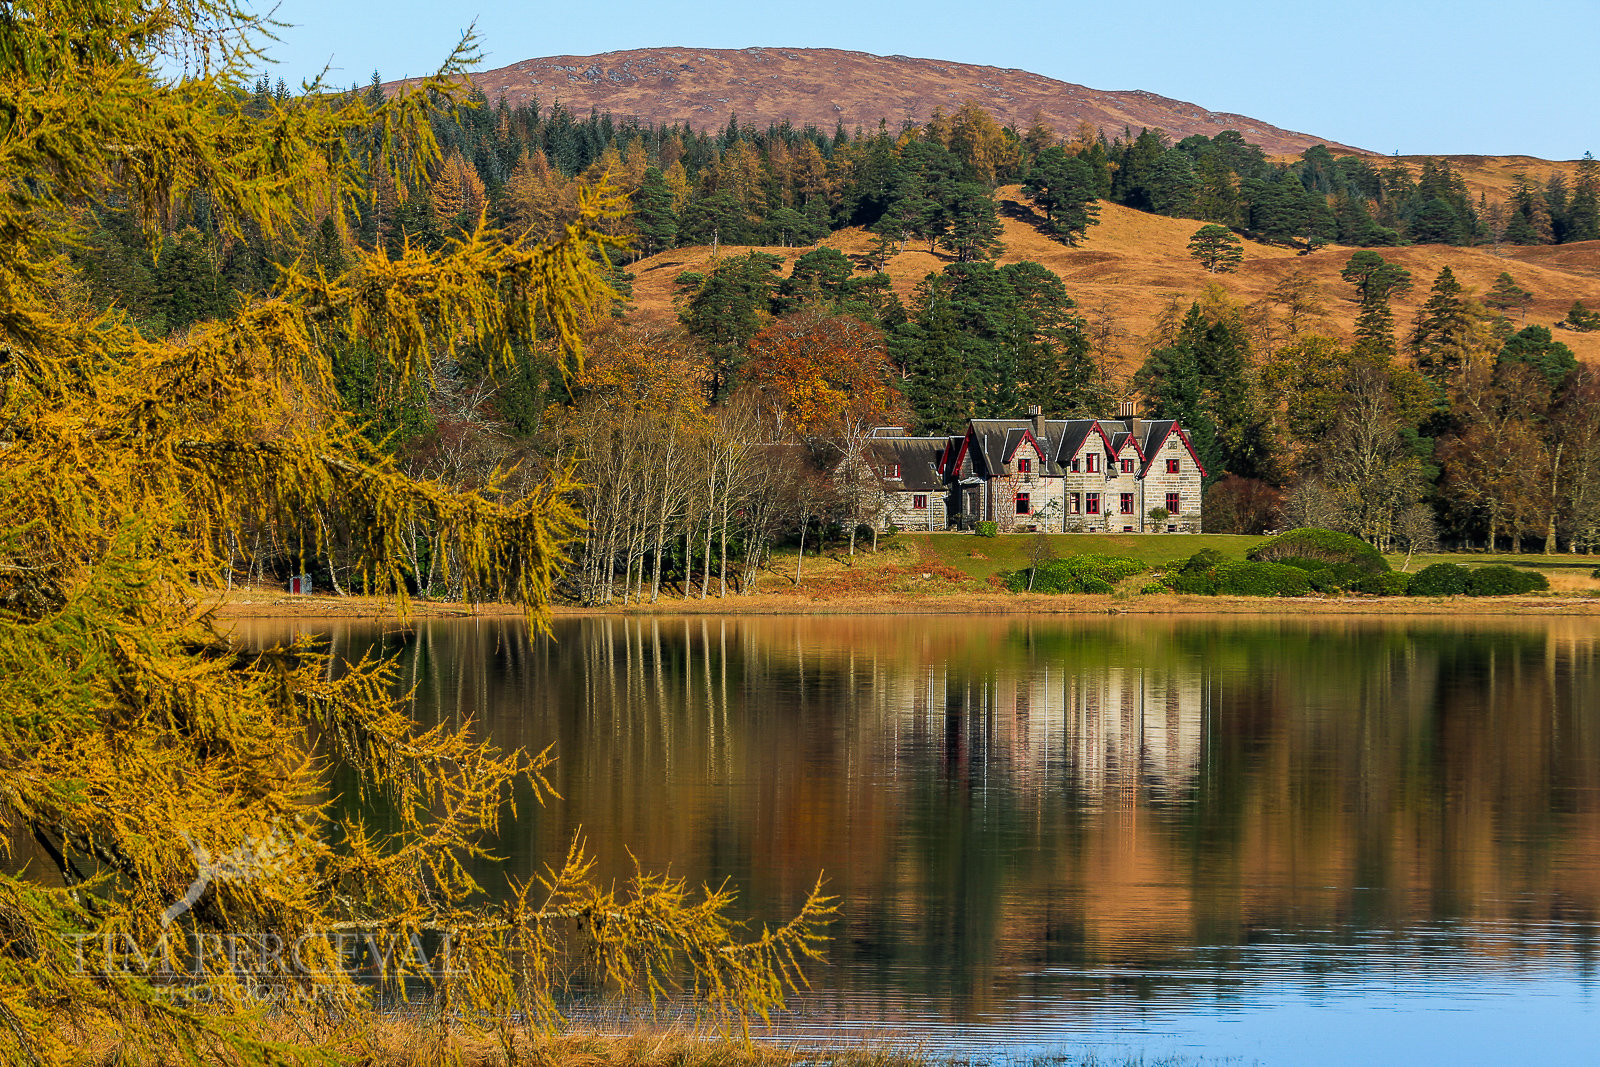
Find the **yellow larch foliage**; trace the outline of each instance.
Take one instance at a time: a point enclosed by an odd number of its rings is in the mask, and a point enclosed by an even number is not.
[[[643,874],[622,889],[598,886],[581,848],[556,858],[546,879],[497,902],[484,901],[463,860],[482,852],[519,778],[541,796],[550,756],[498,751],[464,726],[420,727],[388,662],[335,663],[310,640],[255,653],[234,643],[210,613],[233,547],[263,529],[304,562],[340,542],[358,587],[405,605],[407,547],[422,537],[470,598],[514,600],[541,626],[552,583],[581,528],[566,472],[516,494],[501,470],[470,491],[408,475],[365,439],[343,409],[333,379],[333,354],[361,345],[403,380],[420,381],[462,344],[506,370],[519,349],[543,343],[578,373],[581,334],[606,296],[607,255],[622,243],[595,230],[622,210],[614,192],[586,190],[569,222],[537,244],[475,226],[443,250],[355,251],[349,271],[330,278],[304,263],[286,265],[273,293],[175,338],[145,340],[121,312],[90,309],[61,249],[81,240],[93,206],[128,203],[154,240],[202,199],[223,239],[302,234],[324,214],[401,200],[441,165],[429,112],[465,103],[470,34],[425,84],[377,103],[317,86],[254,111],[237,88],[259,66],[263,21],[222,0],[56,0],[8,5],[0,38],[0,99],[28,120],[7,127],[0,162],[0,526],[0,1064],[39,1067],[81,1063],[90,1035],[119,1063],[305,1064],[356,1055],[375,992],[346,968],[351,937],[385,947],[387,989],[425,987],[437,1026],[552,1025],[574,947],[613,986],[662,996],[686,960],[697,990],[725,1021],[771,1011],[796,981],[829,905],[814,893],[793,923],[742,941],[728,918],[730,891],[691,892],[682,881]],[[456,967],[437,971],[403,949],[425,938],[449,938]],[[338,809],[322,803],[337,779],[353,802]],[[354,813],[381,804],[382,830]]]

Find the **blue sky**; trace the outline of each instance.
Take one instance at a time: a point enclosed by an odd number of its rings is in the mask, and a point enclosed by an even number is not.
[[[376,68],[386,79],[433,70],[463,29],[476,21],[488,69],[535,56],[595,53],[637,47],[830,47],[1013,67],[1101,89],[1143,89],[1381,152],[1525,154],[1571,159],[1600,147],[1600,69],[1593,52],[1600,39],[1600,0],[1459,0],[1449,3],[1408,0],[1348,0],[1338,5],[1230,0],[1106,0],[1093,4],[1015,0],[1006,3],[889,0],[667,3],[614,0],[609,3],[534,4],[492,0],[416,3],[411,0],[282,0],[275,17],[289,24],[269,53],[279,62],[272,72],[294,83],[331,63],[334,82],[365,81]]]

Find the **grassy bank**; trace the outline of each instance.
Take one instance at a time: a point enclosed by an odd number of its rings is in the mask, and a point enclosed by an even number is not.
[[[1516,597],[1431,599],[1410,597],[1309,597],[1276,599],[1138,594],[1148,575],[1127,580],[1110,596],[1080,595],[1048,596],[1007,593],[999,584],[999,574],[1027,568],[1041,548],[1058,558],[1082,554],[1125,556],[1155,567],[1210,549],[1237,560],[1265,538],[1239,535],[1121,534],[1014,535],[983,539],[970,534],[901,534],[885,539],[875,554],[863,545],[853,557],[843,545],[808,551],[802,563],[795,548],[777,549],[749,595],[718,596],[714,579],[707,598],[700,599],[696,585],[686,599],[680,587],[668,587],[656,604],[617,604],[604,608],[557,606],[557,615],[627,612],[644,614],[971,613],[1055,614],[1120,612],[1164,614],[1513,614],[1532,610],[1600,614],[1600,581],[1591,577],[1596,557],[1458,553],[1417,555],[1408,562],[1411,573],[1438,561],[1474,567],[1500,562],[1539,570],[1550,580],[1550,592]],[[292,596],[273,590],[237,590],[222,597],[218,613],[229,617],[298,618],[394,618],[394,605],[361,597]],[[513,606],[412,601],[411,615],[421,618],[517,616],[521,611]],[[1404,555],[1388,557],[1395,569],[1408,565]]]

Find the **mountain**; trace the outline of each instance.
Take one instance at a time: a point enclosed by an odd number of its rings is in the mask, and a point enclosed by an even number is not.
[[[751,48],[735,50],[664,48],[530,59],[473,76],[492,101],[503,95],[512,105],[537,99],[545,107],[557,101],[582,116],[594,108],[620,118],[635,116],[652,124],[686,122],[698,129],[725,127],[730,117],[761,127],[785,120],[797,126],[813,125],[830,132],[839,124],[875,128],[881,117],[896,129],[903,120],[924,123],[938,107],[948,113],[972,99],[1002,123],[1025,129],[1037,109],[1058,134],[1068,134],[1083,120],[1113,135],[1123,128],[1159,127],[1176,140],[1194,134],[1212,135],[1232,128],[1270,154],[1296,154],[1319,143],[1337,151],[1366,152],[1307,134],[1282,129],[1246,116],[1209,111],[1200,106],[1142,91],[1101,91],[1019,70],[832,49]]]

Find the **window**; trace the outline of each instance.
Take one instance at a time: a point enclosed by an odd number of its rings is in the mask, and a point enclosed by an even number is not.
[[[1129,515],[1134,513],[1134,493],[1122,493],[1120,496],[1120,514]]]
[[[1096,515],[1100,514],[1100,493],[1088,493],[1086,496],[1086,513],[1090,515]]]
[[[1098,455],[1091,454],[1086,457],[1086,471],[1089,473],[1096,473],[1098,470]]]
[[[1136,469],[1136,463],[1135,459],[1125,458],[1120,461],[1120,468],[1122,473],[1135,473]]]
[[[1080,472],[1080,459],[1075,457],[1071,462],[1071,468],[1072,472],[1076,473]]]
[[[901,466],[897,463],[884,465],[884,476],[889,479],[899,479],[901,476]]]
[[[1081,494],[1073,492],[1070,496],[1070,514],[1078,514],[1081,510]]]
[[[1031,459],[1019,458],[1016,463],[1016,468],[1018,473],[1031,473]]]
[[[1024,493],[1020,493],[1016,495],[1016,514],[1023,515],[1031,513],[1031,507],[1030,494]]]
[[[925,494],[914,494],[912,506],[916,510],[925,510],[928,506],[928,496]]]
[[[1181,501],[1179,493],[1166,493],[1166,509],[1170,515],[1177,515],[1181,509]]]
[[[1166,472],[1170,474],[1175,474],[1180,472],[1180,460],[1173,458],[1166,459]]]

